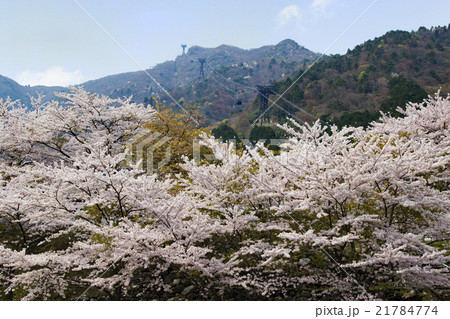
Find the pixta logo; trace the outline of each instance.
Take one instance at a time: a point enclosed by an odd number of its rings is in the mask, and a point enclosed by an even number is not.
[[[171,147],[169,143],[171,138],[166,136],[161,136],[161,134],[157,132],[149,132],[149,133],[137,135],[128,141],[126,150],[127,158],[127,163],[135,165],[140,162],[142,170],[147,173],[152,173],[156,170],[160,169],[170,161],[171,155]],[[165,147],[164,151],[164,155],[162,159],[158,158],[158,162],[155,164],[155,152]]]

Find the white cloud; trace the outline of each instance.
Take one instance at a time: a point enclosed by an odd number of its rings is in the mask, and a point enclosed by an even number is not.
[[[311,7],[316,10],[323,10],[327,8],[334,0],[313,0]]]
[[[278,14],[278,20],[280,25],[284,25],[293,20],[298,20],[301,16],[299,9],[297,5],[290,5],[281,10]]]
[[[57,86],[67,86],[81,83],[86,80],[79,70],[73,71],[66,71],[60,66],[55,65],[42,72],[34,72],[30,70],[26,70],[20,73],[16,78],[17,82],[23,85],[29,85],[34,86],[34,85]]]

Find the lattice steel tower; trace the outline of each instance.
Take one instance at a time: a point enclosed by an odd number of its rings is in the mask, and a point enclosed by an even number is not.
[[[200,75],[204,80],[204,64],[206,63],[206,59],[204,58],[198,58],[198,60],[200,64],[200,73],[199,77]]]
[[[274,91],[274,87],[272,86],[268,86],[256,85],[260,98],[260,110],[261,114],[265,112],[267,110],[268,106],[268,99],[270,94],[276,94]],[[261,124],[260,122],[261,126],[264,119],[264,118],[268,120],[269,124],[270,122],[270,118],[268,112],[261,118]]]

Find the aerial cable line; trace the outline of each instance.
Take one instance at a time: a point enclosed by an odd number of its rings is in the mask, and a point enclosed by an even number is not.
[[[240,93],[243,94],[252,91],[256,92],[261,95],[268,100],[271,104],[271,106],[275,105],[276,106],[283,111],[289,116],[293,117],[299,121],[304,122],[305,121],[301,120],[293,114],[280,106],[276,102],[272,101],[269,97],[262,94],[257,88],[233,81],[231,78],[228,78],[218,72],[208,63],[206,59],[204,60],[204,65],[211,70],[207,77],[211,77],[214,81],[227,90],[232,92],[238,95],[240,91],[234,90],[224,84],[221,83],[211,75],[214,73],[226,80],[235,84],[242,87],[248,88],[249,90]],[[314,118],[318,118],[313,115],[305,111],[291,102],[286,99],[283,99],[301,111],[313,117]],[[279,95],[279,94],[274,91],[275,95]],[[189,53],[188,51],[188,55],[190,55]]]
[[[276,101],[272,101],[269,97],[269,96],[265,94],[259,93],[260,95],[268,100],[268,102],[272,103],[272,105],[274,105],[283,111],[289,116],[294,118],[300,122],[304,123],[304,121],[300,119],[291,112],[285,109],[278,104],[277,105]]]
[[[206,63],[204,64],[212,70],[210,74],[214,73],[218,75],[227,81],[229,81],[237,85],[251,89],[248,91],[245,91],[240,94],[242,94],[250,91],[254,91],[259,93],[259,91],[257,88],[253,87],[233,81],[231,78],[228,78],[221,74],[216,71],[210,64]],[[317,117],[310,113],[304,110],[290,101],[283,97],[272,89],[272,90],[275,94],[276,95],[280,96],[283,100],[304,113],[308,115],[309,115],[315,119],[319,119]],[[212,77],[215,81],[228,90],[233,91],[224,85],[220,83],[215,79]],[[287,114],[291,115],[291,112],[289,112],[283,109]],[[269,97],[262,95],[266,98],[268,98]],[[271,103],[273,103],[272,100]],[[239,91],[234,91],[237,92]]]
[[[215,73],[213,69],[212,70],[208,75],[206,78],[210,78],[214,81],[220,86],[224,88],[224,89],[229,91],[237,95],[238,96],[240,94],[244,94],[248,92],[249,92],[249,90],[241,92],[238,91],[240,90],[235,90],[218,81],[212,74],[213,73]]]
[[[206,62],[206,66],[210,68],[212,71],[210,74],[214,73],[220,76],[226,80],[243,87],[249,88],[251,90],[245,91],[240,94],[243,94],[250,91],[254,91],[259,93],[258,89],[236,82],[226,77],[219,73],[214,69],[207,63]],[[301,111],[302,112],[314,118],[314,119],[318,119],[317,117],[301,108],[285,98],[276,92],[272,90],[276,95],[280,96],[282,100]],[[274,104],[290,116],[293,116],[292,112],[287,111],[279,106],[278,104]],[[220,83],[215,79],[212,76],[212,79],[228,90],[233,91],[224,85]],[[263,95],[266,98],[272,103],[274,103],[278,101],[272,102],[268,97]],[[323,120],[319,119],[321,122],[326,124]],[[299,121],[303,122],[305,121],[301,120]],[[298,119],[297,116],[296,119]]]
[[[244,85],[231,80],[226,78],[222,75],[219,73],[208,64],[205,65],[212,70],[209,74],[208,76],[211,76],[212,79],[221,86],[225,88],[226,90],[231,91],[236,94],[243,94],[247,93],[251,91],[257,91],[255,88]],[[226,80],[230,81],[235,84],[241,86],[250,88],[250,90],[248,90],[240,92],[236,89],[237,90],[232,89],[224,84],[221,83],[211,75],[214,73],[222,77]]]
[[[207,77],[207,78],[211,76],[211,80],[212,79],[221,86],[230,91],[234,93],[238,93],[237,89],[236,91],[226,86],[218,81],[212,76],[211,75],[214,71],[214,69],[211,70],[213,71],[209,73]],[[300,119],[290,112],[286,110],[277,104],[275,104],[276,106],[290,116],[295,118],[296,119],[301,122],[305,122],[301,120]],[[270,102],[273,103],[275,103],[271,100],[270,100],[268,96],[260,93],[256,88],[252,88],[252,91],[255,91],[259,93]],[[243,94],[250,91],[250,90],[240,93]]]
[[[195,122],[197,126],[201,126],[186,110],[179,102],[175,100],[171,94],[148,72],[142,64],[138,61],[118,42],[116,38],[111,35],[87,10],[76,0],[72,1],[94,22],[113,42],[133,61],[150,79],[154,81],[159,88],[183,111],[189,118]]]
[[[237,90],[232,89],[221,83],[215,78],[212,76],[212,72],[222,77],[226,80],[230,81],[239,86],[243,86],[249,88],[253,91],[256,91],[256,89],[252,87],[247,86],[233,81],[230,79],[225,78],[224,76],[219,73],[208,63],[206,58],[202,58],[201,66],[203,65],[210,69],[211,71],[206,78],[211,77],[214,81],[225,89],[234,93],[238,96],[240,94],[244,94],[250,91],[251,90],[240,92],[236,89]],[[191,54],[189,52],[189,50],[186,55],[193,57],[191,58],[196,58]]]
[[[280,96],[283,101],[284,101],[290,105],[296,108],[302,112],[308,115],[317,120],[318,120],[323,124],[327,125],[329,124],[311,113],[296,105],[282,96]],[[277,95],[279,95],[278,93]]]
[[[238,90],[236,90],[232,89],[221,83],[216,79],[212,76],[212,73],[214,73],[214,70],[208,74],[207,79],[208,77],[210,78],[215,81],[215,82],[226,90],[227,90],[233,93],[237,94],[239,93]]]
[[[326,53],[349,31],[376,3],[380,0],[375,0],[372,4],[357,17],[339,36],[313,63],[287,88],[260,116],[256,119],[252,125],[253,125],[270,110],[271,107],[285,94],[307,73],[319,60],[323,58]]]
[[[219,73],[207,63],[205,64],[212,69],[214,73],[215,73],[223,78],[227,81],[229,81],[239,86],[245,87],[251,89],[249,90],[258,91],[255,88],[247,85],[236,82],[232,80],[230,79],[232,78],[227,78],[223,75]]]
[[[279,95],[282,100],[292,106],[296,108],[302,112],[308,115],[317,120],[319,118],[312,114],[308,112],[302,108],[296,105],[292,102],[288,100],[279,94],[274,91],[277,94],[275,95]]]
[[[267,96],[263,94],[257,89],[256,88],[241,84],[225,77],[219,73],[215,71],[215,69],[211,67],[208,63],[205,63],[207,67],[208,67],[212,70],[211,71],[208,76],[221,86],[228,90],[233,92],[235,93],[239,93],[237,90],[234,90],[221,83],[215,79],[212,75],[212,73],[218,74],[219,75],[226,80],[230,81],[236,84],[241,86],[250,88],[252,90],[248,90],[240,93],[243,94],[244,94],[251,91],[254,91],[258,93],[268,100],[268,101],[272,103],[287,114],[291,117],[293,117],[297,120],[301,122],[305,122],[304,121],[300,119],[293,114],[282,107],[278,104],[274,102]],[[306,111],[301,110],[305,113]],[[295,107],[299,108],[298,106]]]

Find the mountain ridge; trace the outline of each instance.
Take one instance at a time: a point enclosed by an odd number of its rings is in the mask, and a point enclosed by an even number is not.
[[[303,61],[315,59],[319,55],[307,49],[290,39],[286,39],[276,44],[262,46],[258,48],[244,49],[231,45],[223,44],[214,48],[207,48],[196,45],[189,47],[186,54],[177,56],[174,60],[165,61],[143,71],[134,71],[115,74],[87,81],[75,86],[82,86],[89,92],[107,95],[114,98],[128,96],[133,96],[134,102],[152,101],[153,96],[160,96],[162,101],[172,102],[158,86],[146,73],[147,72],[167,90],[178,99],[183,98],[186,103],[206,104],[207,110],[213,113],[218,109],[220,114],[212,117],[219,120],[228,115],[233,109],[232,105],[237,95],[231,92],[240,90],[235,87],[230,89],[226,87],[234,84],[230,82],[226,83],[229,79],[252,85],[251,79],[258,84],[266,85],[271,81],[280,79],[295,72]],[[34,96],[38,93],[46,95],[46,99],[52,99],[54,91],[68,91],[68,88],[57,86],[52,87],[38,86],[30,87],[21,85],[8,77],[0,77],[0,99],[9,96],[13,99],[19,99],[25,104],[29,104],[29,94]],[[199,59],[205,59],[204,70],[205,78],[201,77]],[[220,93],[225,98],[215,103],[212,91]],[[243,96],[242,98],[246,104],[255,96],[254,91],[251,96]],[[203,88],[205,85],[211,87],[211,92],[204,92]],[[202,97],[197,96],[200,90],[206,95]],[[227,103],[226,107],[218,104]],[[225,80],[219,76],[226,76]]]
[[[0,98],[5,100],[9,98],[13,100],[20,100],[22,104],[26,105],[30,105],[30,96],[36,97],[41,94],[43,102],[49,101],[55,98],[54,92],[67,92],[70,90],[64,87],[58,86],[42,86],[44,85],[31,86],[27,85],[23,86],[14,80],[6,76],[0,75]]]
[[[450,92],[450,34],[448,26],[428,28],[422,27],[415,31],[392,30],[379,37],[368,40],[343,54],[326,56],[317,63],[286,93],[285,98],[315,116],[338,119],[342,116],[359,112],[377,113],[381,105],[386,102],[391,93],[391,80],[398,76],[402,76],[411,89],[416,84],[428,94],[434,94],[440,87],[443,94]],[[240,117],[240,123],[251,123],[259,115],[256,85],[273,85],[276,92],[284,92],[293,82],[319,55],[307,49],[290,39],[285,39],[277,44],[248,49],[244,49],[224,44],[214,48],[191,46],[184,55],[177,56],[174,60],[166,61],[146,70],[181,104],[200,104],[209,125],[230,117],[230,123],[236,122],[236,116]],[[115,97],[133,96],[135,102],[152,104],[154,97],[158,97],[160,102],[174,106],[172,102],[142,70],[110,75],[80,84],[88,91]],[[0,97],[6,97],[28,99],[28,95],[38,91],[45,93],[68,89],[60,87],[24,87],[9,78],[0,76]],[[301,113],[281,99],[278,104],[302,120],[306,113]],[[285,113],[274,107],[269,114],[275,118],[286,117]],[[203,77],[199,59],[205,59]]]
[[[275,92],[283,92],[290,88],[278,103],[280,108],[274,106],[266,113],[270,116],[272,124],[264,123],[262,125],[271,125],[275,122],[284,122],[289,115],[304,121],[310,122],[320,118],[325,122],[339,125],[366,126],[372,121],[378,118],[380,110],[384,112],[396,113],[397,106],[404,107],[408,101],[420,102],[428,95],[434,95],[439,89],[442,96],[450,92],[450,26],[429,28],[421,27],[416,31],[392,30],[379,37],[370,39],[341,55],[326,56],[315,64],[300,78],[303,70],[291,77],[271,83]],[[253,123],[261,113],[258,100],[254,100],[246,109],[232,115],[227,123],[242,136],[248,136],[251,128],[249,123]]]
[[[199,46],[193,46],[188,49],[186,54],[177,56],[174,60],[166,61],[146,70],[163,87],[177,100],[182,98],[184,103],[204,105],[207,116],[214,120],[220,120],[228,116],[233,110],[233,105],[239,90],[231,81],[237,81],[250,86],[254,83],[267,85],[270,81],[283,78],[286,74],[290,75],[298,69],[303,61],[315,59],[318,55],[289,39],[286,39],[275,45],[268,45],[252,49],[244,49],[224,44],[214,48],[206,48]],[[81,84],[86,90],[107,95],[112,97],[131,96],[137,102],[152,101],[152,97],[160,97],[162,102],[167,103],[172,102],[143,70],[114,75],[86,82]],[[242,96],[243,103],[248,104],[256,95]],[[200,59],[205,59],[202,75]],[[227,79],[219,78],[224,75]],[[220,94],[221,98],[216,99]]]

